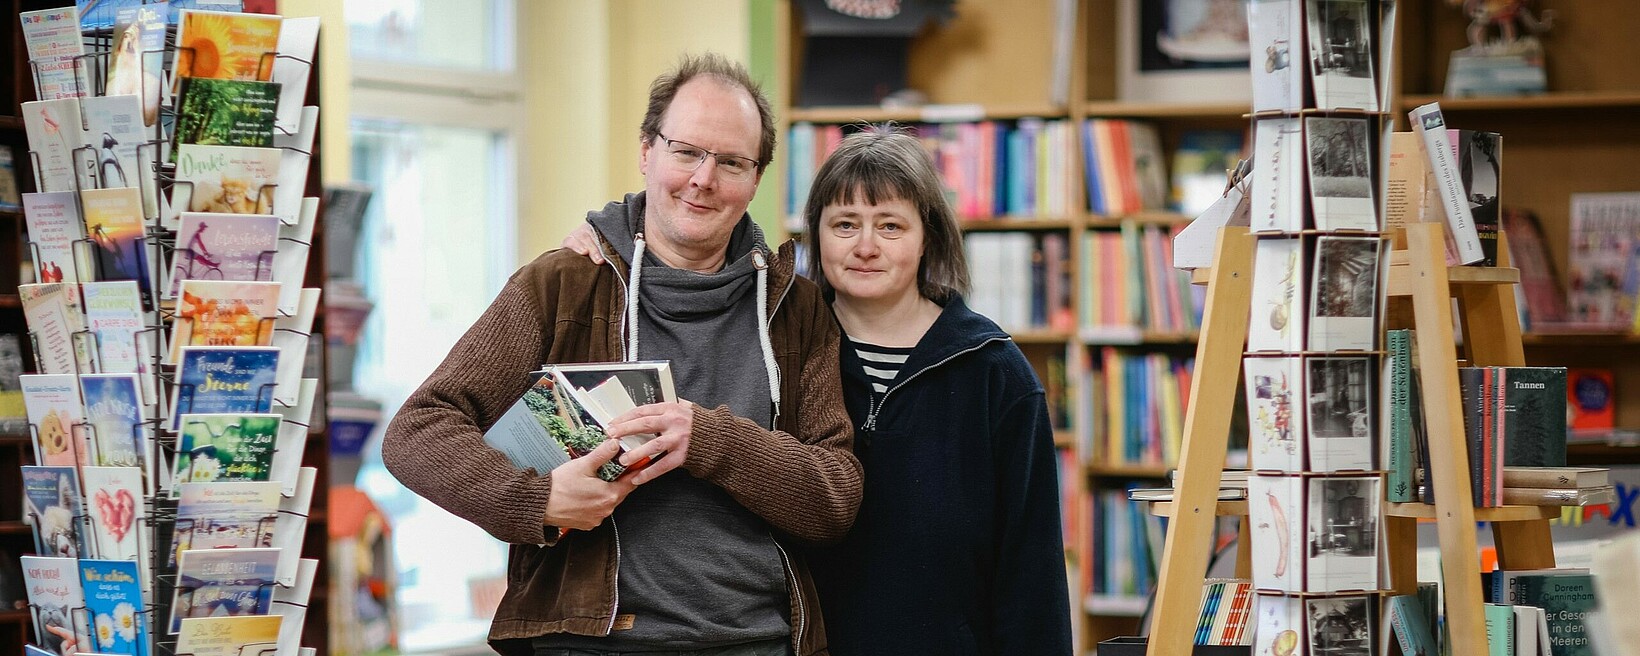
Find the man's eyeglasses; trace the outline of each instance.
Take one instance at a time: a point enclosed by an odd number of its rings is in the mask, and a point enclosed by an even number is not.
[[[757,169],[757,162],[744,157],[716,153],[683,141],[670,139],[657,132],[658,137],[666,144],[665,155],[662,159],[674,169],[681,172],[694,172],[709,155],[715,160],[718,173],[726,179],[736,181],[746,181],[753,177]]]

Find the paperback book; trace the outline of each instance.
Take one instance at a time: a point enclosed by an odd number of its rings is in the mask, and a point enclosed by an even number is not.
[[[142,573],[137,562],[133,560],[81,560],[78,565],[93,641],[92,645],[98,653],[143,656],[147,655],[148,630],[141,586]]]
[[[1439,205],[1442,209],[1448,237],[1451,241],[1448,245],[1448,265],[1475,263],[1482,260],[1484,255],[1470,204],[1464,194],[1460,170],[1445,122],[1438,103],[1430,103],[1409,111],[1409,121],[1420,136],[1422,149],[1434,178],[1434,186]]]
[[[280,16],[210,11],[188,10],[181,12],[176,39],[176,54],[173,72],[178,89],[185,78],[199,78],[266,81],[270,79],[278,49],[279,34],[282,22]]]
[[[280,282],[245,282],[188,280],[181,283],[181,294],[173,327],[168,361],[175,362],[181,355],[183,348],[194,346],[271,346],[277,311]]]
[[[37,466],[25,465],[21,467],[24,497],[24,519],[33,525],[36,553],[63,558],[76,558],[87,555],[84,510],[76,469],[72,466]]]
[[[179,633],[184,618],[263,616],[269,614],[272,591],[275,586],[274,576],[279,550],[268,548],[241,548],[237,549],[183,551],[179,557],[178,582],[171,609],[169,633]],[[276,623],[271,636],[277,637]]]
[[[273,146],[274,120],[280,92],[280,84],[250,80],[216,79],[200,77],[184,77],[179,82],[177,123],[173,136],[174,145],[190,144],[259,147]],[[171,154],[177,154],[174,146]]]
[[[1375,424],[1371,374],[1374,367],[1372,357],[1312,357],[1305,360],[1306,369],[1307,429],[1308,471],[1329,472],[1354,470],[1369,471],[1374,469],[1373,439]]]
[[[184,281],[192,280],[241,281],[266,281],[272,279],[274,259],[278,246],[279,221],[271,215],[247,214],[220,214],[184,212],[181,216],[166,298],[175,297]]]
[[[1379,283],[1384,274],[1386,252],[1383,241],[1376,237],[1359,237],[1323,235],[1316,239],[1315,265],[1312,270],[1314,287],[1311,294],[1308,349],[1312,351],[1367,351],[1375,348],[1378,331],[1377,316],[1380,304]]]
[[[180,553],[193,549],[273,548],[274,527],[280,503],[279,484],[271,481],[237,481],[233,482],[180,482],[174,487],[180,491],[174,535],[167,562],[168,567],[176,567]]]
[[[146,459],[150,434],[137,374],[82,374],[79,379],[90,439],[95,448],[91,462],[96,465],[110,467],[143,467]]]
[[[90,549],[100,558],[111,560],[135,560],[146,557],[144,527],[146,512],[144,501],[144,475],[141,469],[134,467],[103,467],[89,466],[82,469],[87,513],[91,529]]]
[[[146,230],[140,191],[134,187],[87,189],[80,192],[87,234],[95,245],[97,281],[132,280],[137,281],[146,308],[153,305],[148,249],[145,238]]]
[[[177,453],[175,457],[172,498],[181,498],[182,490],[187,483],[269,481],[274,448],[279,429],[280,417],[276,414],[183,414],[180,421]],[[276,497],[278,486],[276,482],[274,488]]]
[[[559,365],[573,370],[565,376],[552,367],[532,373],[530,386],[523,395],[485,434],[485,441],[508,456],[517,466],[545,473],[568,461],[592,451],[606,439],[602,422],[620,413],[614,409],[635,407],[640,399],[645,403],[676,400],[668,363],[640,362],[636,363],[601,363],[594,365]],[[644,461],[626,469],[612,461],[602,466],[597,475],[610,482],[628,471],[636,471],[649,463]],[[645,436],[632,436],[632,440],[623,441],[623,449],[629,449],[643,442]],[[579,384],[569,381],[568,375],[573,375]]]
[[[69,374],[86,369],[89,364],[86,341],[78,336],[84,328],[83,317],[77,299],[73,296],[77,286],[63,283],[19,284],[18,291],[28,329],[32,336],[34,353],[42,374]]]
[[[78,13],[72,6],[19,13],[29,66],[35,77],[36,97],[45,100],[82,97],[90,94],[89,87],[82,84],[76,68],[82,64],[75,59],[83,54]]]
[[[85,443],[84,408],[76,375],[71,374],[26,374],[19,377],[28,419],[32,429],[35,452],[34,461],[42,465],[75,467],[89,463],[89,445]]]
[[[76,611],[86,605],[78,569],[78,561],[71,557],[55,557],[21,556],[20,561],[29,604],[34,607],[35,633],[39,642],[48,652],[62,656],[69,656],[79,650],[77,646],[91,644],[83,613]]]
[[[184,346],[182,350],[177,372],[177,390],[171,403],[172,430],[180,430],[180,414],[232,414],[267,413],[271,409],[278,350],[272,347],[226,347]]]
[[[78,282],[82,274],[90,274],[89,262],[76,255],[77,251],[76,241],[84,240],[84,225],[78,211],[73,192],[22,193],[22,207],[33,261],[36,283],[70,282]]]

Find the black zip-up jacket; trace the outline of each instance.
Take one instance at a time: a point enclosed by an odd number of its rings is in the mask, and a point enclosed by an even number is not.
[[[831,652],[838,656],[925,654],[1035,656],[1072,654],[1068,593],[1063,551],[1056,456],[1042,387],[1020,349],[994,323],[972,311],[955,294],[914,349],[885,394],[875,399],[856,354],[845,339],[840,350],[845,403],[856,430],[855,451],[864,466],[865,491],[854,526],[841,544],[818,552],[811,564],[827,623]]]

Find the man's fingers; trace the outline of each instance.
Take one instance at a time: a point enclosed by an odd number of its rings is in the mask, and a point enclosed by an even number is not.
[[[684,454],[674,452],[667,455],[656,462],[628,477],[634,486],[641,485],[661,476],[680,466],[684,460]]]
[[[582,462],[587,471],[594,472],[604,464],[610,461],[620,453],[620,445],[618,441],[613,439],[607,439],[592,451],[580,458],[576,459],[576,462]]]

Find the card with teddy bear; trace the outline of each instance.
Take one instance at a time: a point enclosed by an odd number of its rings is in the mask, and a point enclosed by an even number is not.
[[[270,214],[274,212],[274,199],[283,151],[275,148],[189,144],[178,145],[177,153],[176,184],[164,215],[165,226],[173,230],[179,229],[179,213],[187,211],[227,214]]]

